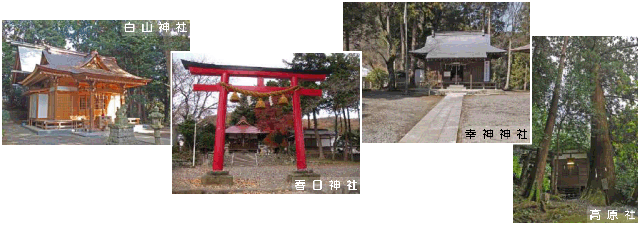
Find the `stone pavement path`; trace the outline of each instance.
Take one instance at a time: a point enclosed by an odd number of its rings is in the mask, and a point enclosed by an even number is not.
[[[457,139],[457,135],[463,100],[465,93],[449,93],[424,117],[398,142],[403,143],[455,143]]]

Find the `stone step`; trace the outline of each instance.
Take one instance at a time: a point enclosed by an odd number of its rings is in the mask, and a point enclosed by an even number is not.
[[[450,85],[446,88],[449,90],[466,90],[466,87],[463,85]]]
[[[256,163],[256,158],[255,154],[251,153],[234,153],[232,157],[232,162],[233,162],[231,166],[257,166]]]

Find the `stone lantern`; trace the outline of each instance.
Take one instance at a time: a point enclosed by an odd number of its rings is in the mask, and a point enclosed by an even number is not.
[[[155,144],[160,146],[161,142],[160,129],[163,128],[162,121],[164,119],[164,115],[163,114],[159,112],[159,109],[156,105],[152,110],[149,116],[152,122],[151,126],[154,130]]]

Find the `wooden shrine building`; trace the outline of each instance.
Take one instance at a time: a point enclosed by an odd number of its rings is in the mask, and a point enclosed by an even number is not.
[[[444,88],[453,84],[466,86],[468,88],[475,88],[488,86],[495,87],[490,71],[491,59],[499,58],[506,51],[490,45],[490,35],[480,31],[448,31],[446,32],[439,32],[427,37],[425,46],[419,49],[409,52],[415,57],[424,62],[425,67],[422,71],[417,71],[415,79],[417,86],[424,86],[427,81],[426,77],[430,77],[437,80],[437,87]]]
[[[319,145],[323,146],[323,151],[329,152],[332,151],[334,143],[336,140],[336,133],[327,129],[318,129],[318,134],[320,138],[320,143],[318,143],[316,138],[314,129],[308,129],[304,128],[304,137],[305,147],[308,151],[308,155],[313,156],[319,156]]]
[[[562,153],[557,155],[553,161],[557,169],[555,170],[557,178],[557,186],[559,193],[567,195],[578,195],[586,189],[589,171],[589,161],[586,153],[575,150],[564,150]]]
[[[568,198],[580,196],[582,192],[586,190],[589,174],[590,163],[586,152],[578,150],[562,150],[556,154],[551,152],[547,158],[547,163],[551,164],[552,169],[549,178],[551,188],[556,187],[558,192]],[[534,165],[537,160],[537,152],[539,149],[534,150],[532,149],[527,153],[522,154],[520,158],[523,166],[522,173],[529,177],[534,172],[533,169]]]
[[[85,53],[67,50],[45,45],[36,45],[19,42],[10,42],[17,47],[16,60],[12,74],[12,82],[22,85],[26,90],[23,95],[28,99],[28,124],[43,129],[56,129],[83,128],[89,130],[106,127],[107,123],[112,123],[115,117],[116,110],[124,104],[127,89],[145,85],[152,80],[133,75],[119,67],[114,57],[102,56],[96,51]]]
[[[244,115],[236,124],[225,129],[225,133],[228,139],[227,143],[229,152],[234,151],[258,151],[259,147],[259,141],[262,140],[267,133],[252,125],[248,123]]]

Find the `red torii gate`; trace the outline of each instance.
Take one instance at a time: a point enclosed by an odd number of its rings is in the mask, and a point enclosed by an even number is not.
[[[301,80],[312,81],[324,81],[328,72],[324,71],[317,71],[257,67],[235,66],[200,63],[182,60],[183,67],[188,70],[193,75],[200,75],[221,76],[221,82],[229,85],[229,76],[244,77],[254,77],[258,78],[258,86],[233,86],[244,90],[259,92],[272,92],[288,89],[284,87],[272,87],[264,86],[264,78],[291,79],[291,87],[296,87]],[[214,172],[223,170],[225,135],[225,126],[227,107],[227,100],[228,90],[220,84],[211,85],[203,84],[194,84],[193,91],[215,91],[219,92],[219,99],[217,115],[214,154],[212,168]],[[303,130],[302,125],[302,118],[300,106],[300,96],[322,96],[322,91],[318,89],[299,89],[293,91],[293,98],[292,102],[294,118],[294,123],[297,169],[299,171],[306,171],[307,168],[306,161]]]

